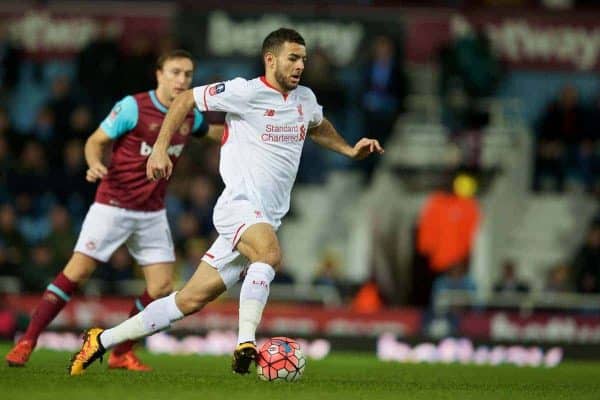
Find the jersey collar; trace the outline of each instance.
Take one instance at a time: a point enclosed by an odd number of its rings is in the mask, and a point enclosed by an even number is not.
[[[153,90],[149,92],[150,97],[153,104],[159,111],[166,114],[168,110],[167,107],[162,104],[158,99],[156,95],[155,90]]]
[[[264,85],[278,92],[283,96],[284,100],[285,101],[286,101],[288,96],[289,96],[289,93],[284,93],[275,87],[270,84],[267,80],[265,76],[264,75],[259,78]]]

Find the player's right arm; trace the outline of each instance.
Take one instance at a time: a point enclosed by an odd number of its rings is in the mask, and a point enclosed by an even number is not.
[[[168,146],[174,133],[182,124],[187,114],[191,111],[195,104],[200,111],[217,111],[240,114],[248,108],[248,100],[251,93],[246,80],[241,78],[237,78],[232,80],[195,87],[182,93],[175,98],[167,113],[162,125],[159,135],[153,147],[153,151],[148,160],[146,170],[148,179],[153,180],[170,177],[173,169],[173,165],[167,153]]]
[[[131,96],[127,96],[115,104],[109,115],[104,119],[98,128],[87,140],[84,149],[85,156],[88,167],[86,175],[86,181],[93,182],[104,177],[108,171],[102,160],[105,149],[109,143],[130,131],[137,125],[138,117],[138,109],[136,100]]]
[[[86,141],[84,149],[85,157],[88,167],[86,174],[86,180],[89,182],[94,182],[99,179],[101,179],[108,173],[107,169],[102,160],[105,148],[112,141],[108,135],[102,128],[98,128]]]
[[[147,178],[150,180],[156,180],[164,178],[168,179],[172,173],[173,165],[167,152],[170,142],[175,131],[179,129],[188,114],[194,108],[194,98],[191,88],[176,96],[173,102],[169,108],[161,127],[159,134],[154,144],[152,152],[148,159],[146,167]]]

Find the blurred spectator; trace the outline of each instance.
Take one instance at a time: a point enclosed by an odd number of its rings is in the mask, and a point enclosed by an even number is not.
[[[455,39],[442,47],[439,54],[440,60],[440,92],[444,108],[444,122],[452,132],[461,131],[470,129],[470,118],[474,110],[478,110],[480,100],[491,96],[495,93],[504,74],[502,65],[492,50],[489,40],[485,32],[481,29],[473,31],[468,24],[457,24],[453,27]]]
[[[55,115],[52,109],[48,105],[44,105],[38,112],[32,129],[29,136],[39,141],[48,145],[52,144],[57,134],[55,128],[55,124],[56,120]]]
[[[111,23],[106,23],[100,27],[97,36],[86,45],[78,56],[77,63],[77,77],[80,87],[85,93],[94,111],[93,121],[98,122],[107,114],[114,103],[119,98],[118,86],[115,84],[119,77],[120,52],[116,37],[118,33],[117,28]]]
[[[303,85],[310,87],[315,93],[319,102],[323,107],[325,115],[333,124],[339,128],[343,125],[343,114],[345,110],[345,100],[346,94],[344,89],[337,80],[338,72],[325,51],[319,47],[310,53],[310,59],[306,66],[302,76]],[[321,149],[313,141],[306,141],[302,153],[302,160],[298,173],[298,182],[311,183],[319,183],[325,180],[328,171],[329,163],[325,160],[334,153],[329,154]]]
[[[337,79],[339,74],[336,67],[332,63],[327,53],[321,48],[317,48],[310,52],[310,59],[305,68],[302,74],[303,85],[310,87],[314,92],[319,102],[323,107],[325,113],[337,114],[344,111],[344,89]]]
[[[493,52],[489,39],[483,29],[472,30],[467,24],[458,24],[454,27],[455,39],[443,47],[440,52],[441,75],[440,80],[442,97],[446,97],[455,89],[462,90],[468,99],[468,103],[493,95],[499,84],[503,75],[503,69],[499,59]]]
[[[516,274],[515,269],[515,265],[512,260],[508,260],[503,263],[502,268],[502,274],[498,282],[495,284],[493,289],[495,293],[501,294],[524,293],[528,293],[530,289],[528,284],[522,281],[520,281]]]
[[[14,195],[25,194],[32,197],[32,199],[40,200],[41,195],[51,190],[48,178],[49,167],[44,149],[40,143],[36,141],[30,140],[24,146],[15,169],[12,174],[9,174],[9,187]]]
[[[544,290],[550,293],[562,293],[571,291],[571,286],[569,281],[570,271],[570,267],[565,263],[560,263],[553,267],[548,273],[548,274]]]
[[[136,93],[147,90],[147,88],[155,86],[156,56],[150,39],[142,35],[131,38],[131,48],[128,54],[122,56],[121,62],[119,66],[119,93]]]
[[[0,26],[0,91],[4,92],[5,90],[12,91],[18,82],[21,68],[21,55],[18,49],[14,45],[8,36],[7,24],[3,22]],[[1,98],[5,97],[6,93],[0,93]]]
[[[360,287],[352,301],[351,306],[353,311],[361,313],[375,313],[379,311],[383,308],[384,304],[382,297],[381,297],[379,289],[374,279],[370,279]]]
[[[405,98],[408,92],[408,81],[401,57],[395,43],[388,36],[377,36],[372,43],[372,54],[366,65],[363,77],[364,95],[362,101],[364,109],[365,124],[364,135],[377,139],[384,147],[393,130],[394,124],[403,108]],[[361,162],[369,181],[380,157],[369,157]]]
[[[295,280],[293,275],[290,273],[286,263],[285,264],[285,260],[283,260],[272,282],[276,284],[287,284],[289,285],[294,284]]]
[[[209,235],[213,229],[212,216],[213,207],[216,201],[216,193],[214,185],[207,177],[201,175],[193,178],[191,181],[189,189],[189,208],[190,212],[198,222],[199,226],[198,234],[205,237]]]
[[[133,261],[125,245],[123,245],[115,251],[107,263],[100,268],[98,272],[98,277],[104,281],[105,285],[102,292],[109,294],[120,294],[120,290],[119,283],[125,280],[129,280],[134,278],[133,267],[132,269]]]
[[[600,293],[600,222],[596,222],[592,226],[587,234],[585,243],[578,251],[573,262],[573,272],[575,279],[575,284],[576,290],[580,293]]]
[[[181,277],[183,281],[189,280],[196,270],[204,254],[208,248],[208,241],[201,238],[188,238],[184,245],[184,257],[181,263]]]
[[[60,265],[55,262],[56,258],[53,250],[47,243],[39,243],[31,249],[29,258],[21,265],[21,275],[23,287],[26,292],[36,293],[43,292],[52,278],[60,269]]]
[[[482,141],[484,130],[489,123],[489,114],[472,108],[467,110],[465,118],[465,123],[464,128],[453,133],[453,140],[457,145],[461,154],[460,164],[463,165],[471,171],[478,171],[481,166]]]
[[[446,272],[436,278],[433,284],[431,304],[435,304],[438,296],[446,291],[454,291],[452,290],[469,292],[474,294],[476,291],[476,284],[467,272],[467,268],[465,263],[458,263]]]
[[[19,143],[19,135],[13,128],[12,122],[9,114],[6,108],[0,106],[0,138],[4,138],[11,147],[13,151],[17,151]]]
[[[579,100],[579,94],[575,86],[567,85],[561,91],[558,99],[552,102],[547,108],[540,119],[537,136],[534,183],[534,190],[538,191],[545,188],[544,179],[550,178],[553,189],[560,192],[564,190],[567,168],[576,164],[574,161],[583,155],[580,148],[585,141],[584,119],[585,115]]]
[[[481,216],[478,203],[474,197],[477,186],[475,179],[468,175],[460,173],[454,178],[452,183],[453,189],[451,193],[443,191],[432,193],[423,208],[417,224],[417,252],[423,259],[417,259],[413,269],[413,304],[426,305],[430,301],[433,282],[440,275],[460,265],[467,265],[473,245]]]
[[[331,252],[327,252],[323,257],[313,280],[313,284],[324,285],[330,286],[338,288],[340,285],[340,260],[338,256]]]
[[[585,134],[582,143],[580,147],[581,153],[577,162],[579,167],[582,172],[582,177],[587,190],[594,191],[600,196],[600,148],[598,147],[600,143],[600,93],[593,101],[591,106],[587,111],[585,127]]]
[[[56,264],[64,265],[70,260],[77,237],[74,232],[71,223],[70,217],[66,208],[59,206],[54,206],[51,210],[49,215],[50,225],[50,231],[46,242],[55,252]]]
[[[193,214],[189,212],[185,212],[180,215],[177,220],[176,224],[175,235],[174,233],[176,247],[180,249],[185,249],[188,240],[197,238],[199,234],[199,225],[198,221]]]
[[[91,109],[85,105],[78,105],[71,114],[69,118],[69,127],[67,132],[65,132],[65,141],[73,139],[86,140],[94,130],[95,128],[93,124]]]
[[[10,197],[10,194],[8,184],[8,176],[9,172],[13,169],[14,162],[11,155],[11,150],[9,146],[7,138],[3,136],[0,136],[0,203],[8,201]]]
[[[78,139],[74,139],[67,142],[63,149],[63,160],[62,167],[54,168],[52,172],[52,185],[54,193],[59,202],[67,208],[69,212],[74,218],[78,219],[82,217],[93,200],[96,186],[90,183],[85,180],[87,167],[84,157],[84,146],[82,141]]]
[[[15,195],[15,202],[18,218],[18,227],[23,236],[28,244],[33,244],[38,242],[47,237],[50,229],[46,206],[45,202],[36,198],[28,193],[22,192]]]
[[[27,245],[25,239],[18,229],[17,219],[17,215],[14,207],[9,204],[0,205],[0,242],[1,240],[5,256],[4,261],[8,266],[17,267],[23,261],[25,256],[27,253]]]
[[[69,124],[71,115],[78,104],[78,101],[72,91],[72,85],[70,80],[67,76],[59,75],[54,78],[51,84],[51,88],[50,97],[45,105],[53,112],[54,120],[55,137],[61,144],[61,140],[66,137],[66,135],[69,129]]]

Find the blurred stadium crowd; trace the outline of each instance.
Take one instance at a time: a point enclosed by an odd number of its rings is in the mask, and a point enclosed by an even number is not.
[[[85,181],[84,143],[116,101],[128,94],[155,88],[154,66],[158,53],[181,46],[176,37],[165,37],[155,42],[143,37],[135,38],[130,51],[124,52],[106,27],[73,58],[41,61],[25,56],[4,27],[0,27],[0,276],[17,277],[25,292],[41,292],[69,258],[85,213],[93,200],[95,186]],[[385,144],[394,131],[394,125],[405,109],[405,101],[415,83],[410,80],[403,54],[405,45],[387,36],[372,37],[368,51],[350,80],[337,79],[343,74],[323,49],[309,48],[310,58],[301,82],[313,89],[328,115],[351,142],[367,131],[372,132]],[[534,168],[531,190],[539,192],[585,192],[600,199],[600,96],[588,104],[582,101],[575,86],[567,84],[530,126],[536,136],[535,149],[531,157]],[[495,96],[508,72],[506,65],[495,55],[484,32],[479,31],[448,42],[438,53],[439,82],[438,95],[444,110],[443,121],[461,152],[461,169],[477,177],[482,133],[489,122],[489,115],[477,107],[480,100]],[[189,147],[180,160],[170,187],[167,206],[176,248],[179,280],[186,280],[215,236],[212,224],[212,208],[222,186],[218,173],[219,146],[200,142]],[[588,235],[572,258],[554,268],[545,285],[547,291],[577,291],[583,293],[600,293],[600,221],[597,217],[588,228]],[[368,185],[377,166],[374,159],[353,167],[343,160],[326,154],[307,143],[298,180],[299,184],[323,182],[331,170],[357,168]],[[413,303],[428,303],[430,292],[446,288],[476,290],[465,269],[471,246],[470,241],[459,262],[452,262],[429,274],[430,286]],[[139,274],[125,248],[121,248],[95,276],[101,283],[100,293],[120,294],[119,282],[137,278]],[[494,290],[501,292],[528,292],[529,284],[520,280],[511,261],[507,260]],[[344,286],[336,272],[335,262],[325,257],[314,279],[315,283]],[[25,106],[15,100],[30,97],[29,91],[35,91],[36,104]],[[259,71],[258,63],[241,71],[248,78]],[[215,80],[231,77],[198,73],[196,78]],[[360,112],[350,120],[345,116],[348,106]],[[364,285],[358,293],[369,301],[369,285]],[[277,278],[290,283],[294,277],[283,275]],[[456,5],[462,1],[445,1],[442,5]],[[223,116],[211,115],[210,120],[217,121]],[[204,60],[199,59],[198,69],[202,70]],[[455,101],[458,92],[462,100]]]

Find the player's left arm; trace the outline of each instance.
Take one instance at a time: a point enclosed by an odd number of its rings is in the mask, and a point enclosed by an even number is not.
[[[209,123],[206,117],[206,114],[201,112],[196,108],[194,111],[193,135],[198,139],[205,139],[211,142],[221,143],[222,138],[224,131],[224,124],[219,122],[215,123]]]
[[[206,138],[212,142],[219,143],[221,143],[222,138],[224,130],[224,125],[210,124],[207,132],[205,136]]]
[[[376,139],[362,138],[352,147],[344,139],[327,119],[323,118],[320,124],[309,129],[308,133],[312,140],[321,146],[330,150],[337,152],[355,160],[359,160],[363,159],[372,153],[384,154],[384,150]]]

